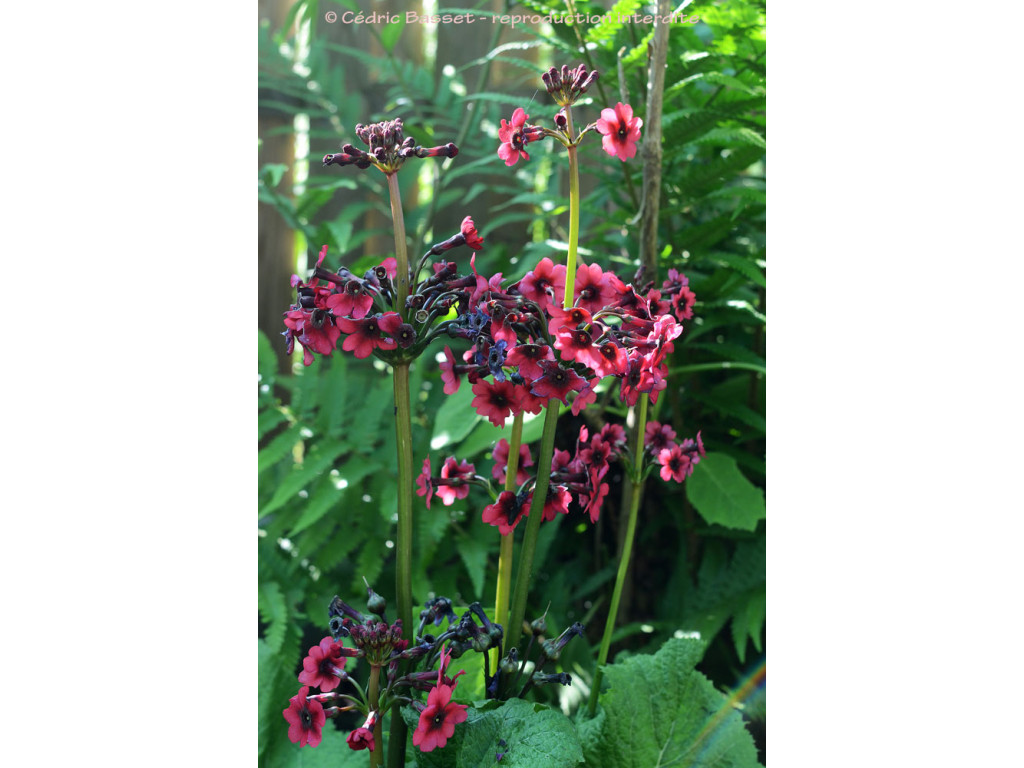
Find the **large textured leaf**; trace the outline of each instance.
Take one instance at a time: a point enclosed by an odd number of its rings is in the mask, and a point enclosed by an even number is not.
[[[443,749],[425,753],[415,752],[417,763],[422,768],[571,768],[584,760],[580,742],[572,722],[559,711],[519,699],[512,699],[499,706],[490,701],[480,709],[470,706],[466,722],[456,726],[454,736]],[[414,710],[408,708],[402,712],[411,729],[415,729],[418,717]]]
[[[754,768],[758,766],[756,749],[740,715],[723,695],[694,667],[703,657],[704,646],[700,640],[670,639],[655,655],[640,655],[606,667],[605,674],[609,689],[599,697],[601,709],[597,717],[578,723],[587,766],[626,768]]]
[[[740,471],[734,459],[724,454],[708,453],[700,462],[686,484],[687,494],[692,504],[707,522],[750,531],[755,530],[758,521],[765,518],[765,503],[763,491],[752,484]]]

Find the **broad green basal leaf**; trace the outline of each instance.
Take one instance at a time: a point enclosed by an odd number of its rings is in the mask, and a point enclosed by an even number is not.
[[[594,768],[668,768],[758,768],[757,752],[739,714],[725,697],[694,667],[703,657],[702,641],[684,638],[669,640],[655,655],[639,655],[604,668],[609,688],[599,699],[601,709],[596,717],[578,724],[587,766]]]

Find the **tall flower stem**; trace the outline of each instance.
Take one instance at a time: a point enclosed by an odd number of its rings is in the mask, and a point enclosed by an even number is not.
[[[412,549],[412,519],[413,473],[412,436],[409,378],[409,361],[403,361],[393,365],[398,481],[398,523],[396,557],[396,594],[398,606],[398,617],[402,622],[404,640],[413,640],[411,573]],[[396,173],[387,175],[393,222],[397,268],[396,283],[397,309],[405,320],[407,312],[405,305],[409,290],[409,270],[404,219]],[[408,728],[401,715],[401,706],[392,707],[389,761],[390,768],[401,768],[404,764]]]
[[[648,401],[648,394],[640,394],[636,444],[634,448],[634,465],[631,479],[632,493],[626,535],[622,550],[615,584],[600,648],[588,705],[589,716],[594,717],[596,710],[597,701],[603,674],[602,667],[607,661],[611,640],[617,617],[623,586],[631,557],[635,534],[642,482],[642,473],[644,453],[644,440]]]
[[[535,488],[525,532],[509,622],[506,628],[506,648],[517,647],[522,633],[522,626],[531,579],[538,534],[550,480],[551,463],[560,404],[558,400],[552,399],[547,406]],[[563,307],[567,309],[573,305],[577,250],[579,235],[579,213],[580,203],[577,147],[572,143],[568,148],[570,199],[569,212],[570,222],[565,291]],[[572,142],[574,133],[571,107],[565,107],[566,131]]]
[[[378,768],[382,765],[383,745],[382,727],[380,717],[375,721],[373,734],[374,740],[374,749],[370,751],[370,768]],[[379,711],[379,682],[381,667],[377,665],[371,665],[368,692],[369,705],[372,711]]]
[[[506,648],[517,647],[522,633],[522,624],[526,609],[527,597],[532,577],[533,562],[536,551],[537,541],[550,479],[550,469],[560,404],[559,400],[552,398],[547,407],[540,451],[537,478],[526,526],[508,626],[505,628]]]
[[[579,176],[577,146],[573,144],[568,147],[570,198],[569,212],[570,224],[566,272],[565,294],[563,308],[568,309],[573,305],[577,252],[579,233]],[[565,107],[568,136],[573,137],[573,127],[571,107]]]
[[[509,602],[510,598],[514,534],[501,535],[498,576],[496,592],[495,622],[507,628]],[[508,491],[515,491],[522,434],[522,411],[514,416],[506,470],[506,479],[504,489]],[[501,660],[496,658],[496,664]]]
[[[409,265],[406,241],[406,233],[400,192],[398,186],[397,173],[392,173],[387,175],[395,242],[395,256],[397,263],[396,290],[397,294],[397,310],[404,320],[407,320],[406,300],[409,293]]]

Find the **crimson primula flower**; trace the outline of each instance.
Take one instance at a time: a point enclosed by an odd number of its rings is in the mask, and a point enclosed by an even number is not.
[[[529,272],[520,280],[518,288],[521,295],[537,303],[543,311],[553,304],[561,305],[565,289],[566,266],[562,264],[555,265],[549,257],[543,257],[533,270]]]
[[[551,347],[545,344],[519,344],[506,356],[505,365],[517,366],[519,375],[531,382],[544,374],[538,362],[544,360],[554,361],[554,355]]]
[[[602,144],[604,150],[610,155],[616,156],[623,161],[636,156],[636,143],[640,138],[640,129],[643,124],[642,119],[633,115],[632,106],[619,102],[614,109],[608,108],[602,110],[602,117],[596,122],[597,130],[603,135]]]
[[[465,238],[467,246],[474,250],[482,250],[484,240],[479,235],[471,217],[466,216],[461,225],[461,233]]]
[[[311,647],[308,654],[303,661],[303,670],[298,676],[298,681],[306,685],[319,687],[322,692],[329,692],[338,686],[343,679],[346,660],[343,654],[343,647],[330,637],[324,637],[318,646]]]
[[[596,264],[587,265],[580,263],[574,282],[575,305],[594,313],[611,304],[625,287],[613,272],[605,272]]]
[[[526,124],[528,116],[522,108],[517,108],[512,115],[511,122],[506,122],[503,117],[499,131],[499,138],[502,143],[498,150],[499,157],[505,161],[506,166],[513,166],[518,160],[520,155],[526,160],[530,159],[525,149],[529,141],[543,137],[542,129]]]
[[[452,688],[442,684],[433,688],[428,694],[427,705],[420,715],[420,719],[412,740],[414,745],[424,752],[429,752],[437,748],[442,748],[447,744],[447,740],[453,736],[455,725],[463,722],[468,718],[467,705],[461,705],[451,701]]]
[[[570,391],[580,391],[587,385],[587,381],[581,377],[571,368],[567,369],[552,361],[540,361],[539,364],[543,371],[543,376],[537,379],[532,385],[531,392],[537,397],[549,399],[553,397],[560,399],[563,403],[568,404],[567,396]]]
[[[356,358],[362,359],[370,356],[375,349],[393,350],[398,346],[393,339],[385,338],[385,334],[389,332],[394,333],[402,323],[400,315],[396,312],[389,312],[381,315],[373,315],[361,320],[355,320],[342,317],[337,319],[338,325],[343,332],[350,335],[346,338],[342,346],[342,350],[354,352]]]
[[[512,491],[503,491],[494,503],[485,507],[482,513],[482,522],[497,526],[501,535],[507,535],[512,532],[521,519],[529,513],[529,505],[525,498]]]
[[[320,744],[322,737],[321,731],[327,719],[322,706],[316,699],[306,699],[310,687],[302,686],[297,695],[291,698],[289,707],[283,711],[283,716],[290,725],[288,735],[291,741],[299,744],[300,748],[307,745],[314,747]]]
[[[681,482],[693,471],[693,463],[688,453],[684,452],[680,446],[672,444],[669,448],[662,449],[658,455],[658,462],[661,466],[660,475],[663,480]]]
[[[509,456],[510,445],[506,439],[502,438],[495,447],[491,455],[495,462],[492,471],[492,477],[499,483],[505,484],[506,478],[506,473]],[[521,486],[531,475],[523,468],[534,465],[528,444],[522,443],[519,450],[519,458],[515,483]]]
[[[509,381],[491,383],[481,378],[473,385],[472,390],[476,395],[472,402],[472,406],[480,415],[488,418],[496,427],[501,428],[509,415],[521,409],[515,386]]]
[[[672,447],[675,443],[676,433],[671,425],[665,424],[652,420],[647,423],[645,429],[645,448],[649,450],[655,455],[659,454],[662,450]]]
[[[357,751],[364,749],[368,749],[372,752],[375,748],[375,744],[373,731],[379,716],[378,711],[371,711],[364,724],[349,734],[347,741],[350,748]]]
[[[447,457],[440,473],[441,479],[471,479],[475,472],[475,466],[464,460],[459,462],[453,457]],[[462,499],[467,497],[469,493],[469,485],[448,485],[438,482],[436,492],[438,496],[446,506],[451,506],[457,498]]]
[[[423,462],[422,470],[416,481],[418,486],[416,494],[420,496],[424,496],[427,509],[429,510],[430,506],[430,502],[434,492],[434,487],[431,476],[431,465],[429,455]]]

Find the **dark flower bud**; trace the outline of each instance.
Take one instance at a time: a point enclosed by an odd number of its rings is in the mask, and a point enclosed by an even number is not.
[[[534,635],[542,635],[546,633],[547,629],[546,621],[544,615],[531,623],[531,630]]]
[[[566,130],[567,126],[567,119],[564,108],[556,114],[554,120],[556,127],[560,130]]]
[[[368,596],[367,607],[370,612],[382,618],[383,618],[387,605],[385,598],[377,593],[367,584]]]
[[[533,681],[540,684],[553,683],[557,683],[563,685],[571,685],[571,676],[566,673],[549,673],[551,674],[536,673],[533,677]]]
[[[599,73],[595,70],[590,72],[579,88],[581,93],[584,93],[597,81]]]

